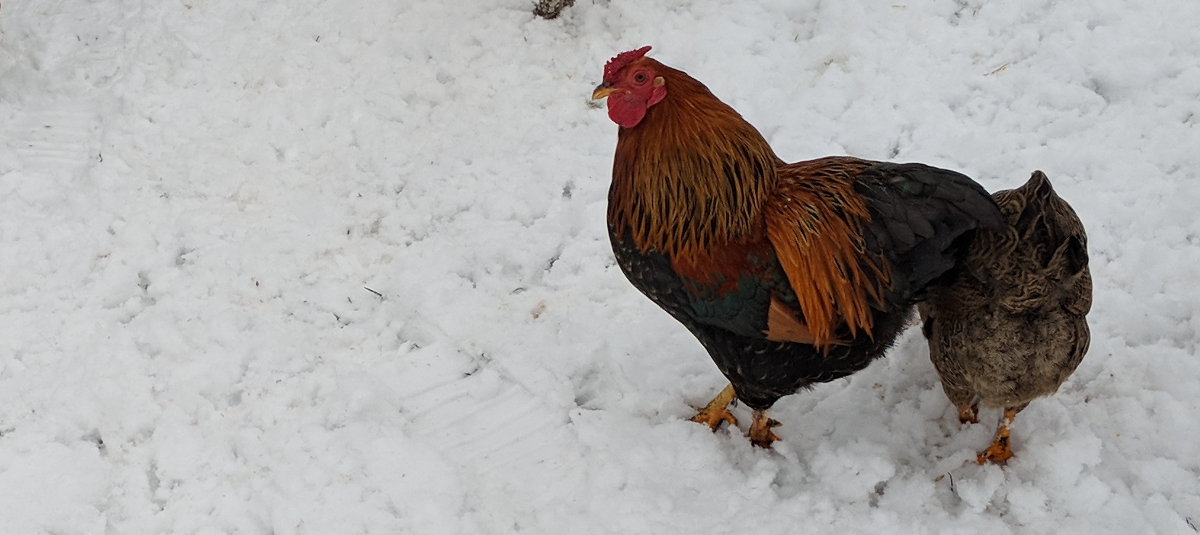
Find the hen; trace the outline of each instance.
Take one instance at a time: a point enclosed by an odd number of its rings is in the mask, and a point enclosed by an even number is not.
[[[694,333],[731,384],[693,418],[717,430],[722,421],[736,423],[727,406],[737,398],[754,411],[749,433],[752,442],[763,447],[778,439],[765,412],[778,399],[816,383],[827,382],[856,372],[884,353],[906,326],[915,302],[954,268],[974,230],[981,225],[1001,226],[1003,219],[987,191],[962,174],[918,164],[893,164],[846,157],[834,157],[788,164],[779,159],[759,132],[691,76],[644,56],[650,46],[614,56],[605,66],[604,81],[594,90],[593,99],[607,98],[609,117],[619,125],[607,216],[610,239],[617,263],[633,285]]]
[[[932,361],[940,375],[945,393],[958,408],[960,422],[977,422],[976,396],[986,405],[1005,410],[993,444],[978,456],[979,463],[1005,461],[1012,456],[1008,430],[1016,414],[1036,398],[1054,393],[1080,363],[1088,348],[1090,337],[1086,316],[1091,307],[1092,293],[1085,231],[1073,209],[1054,192],[1046,175],[1036,170],[1026,184],[1017,189],[997,192],[994,196],[1008,223],[1004,229],[980,229],[953,284],[932,290],[929,301],[919,305]]]

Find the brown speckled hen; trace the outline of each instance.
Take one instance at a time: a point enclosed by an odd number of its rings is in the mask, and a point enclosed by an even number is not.
[[[786,164],[754,127],[691,76],[646,57],[647,47],[618,55],[606,65],[603,80],[592,98],[606,98],[610,118],[619,125],[609,196],[608,231],[617,263],[634,286],[681,323],[699,339],[730,384],[693,419],[716,429],[722,421],[735,422],[726,407],[736,398],[754,410],[749,433],[752,443],[766,447],[777,438],[765,411],[781,397],[810,386],[849,375],[883,354],[905,327],[916,303],[956,265],[976,227],[1003,224],[999,210],[985,190],[963,174],[919,164],[895,164],[840,156]]]
[[[962,423],[977,422],[977,398],[988,406],[1004,410],[993,445],[978,455],[978,463],[1007,461],[1012,455],[1008,431],[1016,414],[1036,398],[1054,393],[1079,365],[1088,348],[1090,337],[1086,316],[1092,303],[1092,283],[1089,271],[1085,230],[1073,209],[1055,193],[1046,175],[1037,170],[1023,187],[994,194],[1008,224],[1004,230],[979,229],[956,280],[946,288],[933,289],[930,300],[919,306],[932,360],[940,376],[945,393],[957,407]]]

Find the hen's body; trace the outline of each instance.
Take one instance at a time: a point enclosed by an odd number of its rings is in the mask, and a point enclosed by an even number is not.
[[[961,272],[952,285],[933,291],[930,300],[920,306],[925,321],[924,332],[929,341],[931,359],[938,371],[946,394],[959,408],[961,420],[974,422],[976,396],[987,406],[1006,409],[996,443],[979,457],[980,462],[1005,460],[1011,456],[1007,428],[1014,415],[1036,398],[1054,393],[1077,367],[1088,349],[1090,337],[1086,316],[1092,302],[1092,283],[1089,270],[1084,227],[1071,207],[1055,194],[1046,176],[1038,171],[1020,188],[994,194],[1008,224],[1003,230],[981,230],[969,249]]]
[[[830,381],[858,371],[885,352],[905,326],[915,302],[956,266],[975,227],[1002,223],[999,212],[988,193],[962,174],[918,164],[895,164],[840,157],[787,164],[778,158],[757,130],[690,76],[640,55],[632,60],[624,54],[611,62],[596,95],[609,97],[610,116],[620,125],[609,198],[608,225],[616,261],[634,286],[687,327],[701,342],[732,386],[697,417],[714,427],[729,417],[725,407],[734,395],[756,411],[750,438],[761,445],[775,439],[762,413],[779,398],[815,383]]]

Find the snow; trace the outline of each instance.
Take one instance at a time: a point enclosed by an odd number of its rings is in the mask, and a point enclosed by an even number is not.
[[[552,22],[533,18],[529,0],[467,2],[136,0],[11,2],[0,5],[0,422],[0,534],[700,533],[1191,533],[1200,525],[1200,284],[1200,32],[1200,3],[1189,0],[844,1],[581,1]],[[782,156],[792,160],[835,154],[935,164],[967,172],[991,190],[1014,187],[1042,168],[1088,226],[1096,290],[1090,355],[1055,396],[1036,401],[1015,420],[1015,458],[1004,467],[975,465],[973,458],[990,440],[998,411],[983,411],[981,425],[962,426],[942,393],[920,334],[911,329],[887,358],[854,376],[782,400],[772,411],[783,440],[771,451],[755,449],[743,435],[750,414],[739,406],[742,428],[713,433],[685,419],[725,384],[694,338],[627,284],[612,260],[603,218],[616,127],[587,99],[609,56],[648,43],[653,56],[702,80],[761,129]]]

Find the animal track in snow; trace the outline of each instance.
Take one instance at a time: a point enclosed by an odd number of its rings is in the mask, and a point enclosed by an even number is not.
[[[78,172],[100,159],[101,120],[99,115],[88,102],[78,102],[64,103],[47,103],[19,113],[10,125],[8,133],[8,145],[20,158],[26,171],[57,171]]]
[[[568,475],[560,473],[564,467],[552,461],[577,447],[571,444],[571,435],[562,428],[563,415],[557,413],[523,386],[485,367],[470,375],[421,392],[401,396],[412,423],[412,433],[441,448],[446,457],[475,475],[507,481],[524,478],[528,481],[562,480]],[[563,493],[563,488],[544,488],[529,486],[518,492],[525,499],[537,502],[550,499],[556,493]]]

